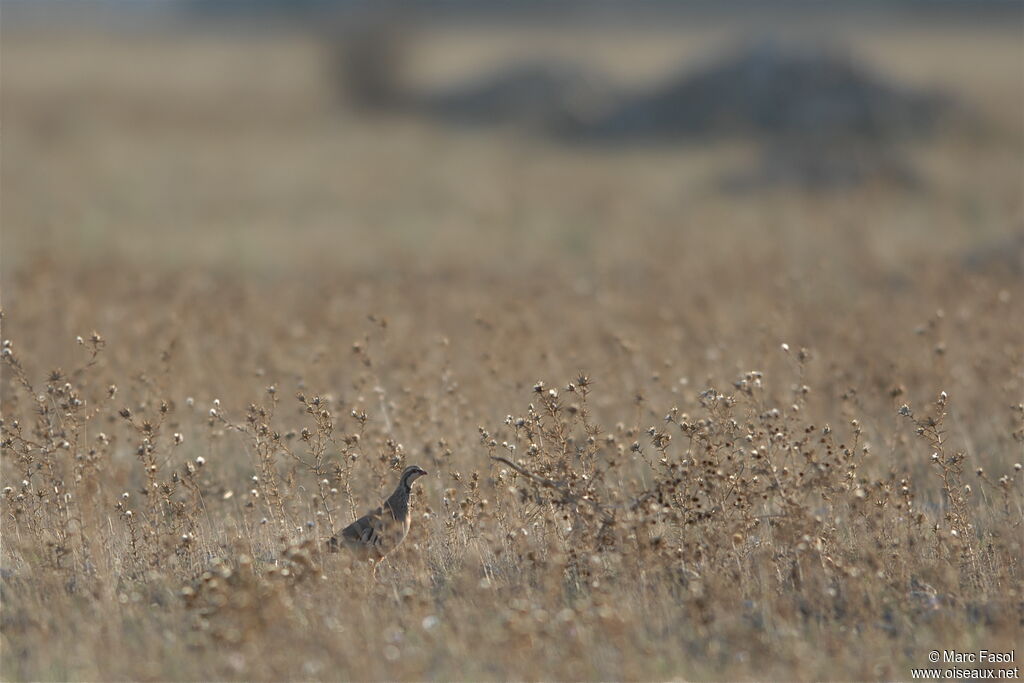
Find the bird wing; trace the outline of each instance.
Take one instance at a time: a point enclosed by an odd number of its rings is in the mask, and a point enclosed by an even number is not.
[[[383,507],[379,507],[358,519],[343,529],[329,541],[332,550],[336,550],[339,545],[344,545],[357,550],[366,550],[371,548],[379,551],[387,549],[381,547],[388,543],[389,538],[392,534],[388,534],[388,522],[393,522],[393,516],[390,509]]]
[[[379,508],[362,517],[343,529],[341,533],[344,539],[366,545],[376,545],[379,541],[380,535],[383,530],[382,509]]]

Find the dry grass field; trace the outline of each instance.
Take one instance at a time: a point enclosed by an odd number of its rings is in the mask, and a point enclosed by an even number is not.
[[[300,36],[5,30],[3,46],[3,265],[0,678],[4,680],[907,680],[935,649],[1010,651],[1024,658],[1024,284],[1019,239],[1024,219],[1020,26],[884,26],[844,37],[869,62],[904,81],[942,88],[970,104],[985,126],[907,148],[926,183],[911,189],[876,184],[823,194],[782,188],[744,196],[722,192],[715,178],[751,154],[741,143],[605,150],[566,147],[509,131],[451,129],[412,117],[363,117],[339,107],[318,45]],[[422,465],[409,537],[375,573],[323,545],[333,532],[380,503],[407,464]],[[543,43],[606,62],[622,78],[650,79],[719,38],[714,32],[677,28]],[[416,77],[428,85],[468,65],[498,60],[517,42],[512,31],[463,37],[455,30],[417,48]]]

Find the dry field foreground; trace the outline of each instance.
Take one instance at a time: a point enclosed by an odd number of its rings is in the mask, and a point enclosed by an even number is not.
[[[989,130],[910,150],[929,182],[921,191],[876,187],[817,197],[787,191],[737,198],[714,189],[715,171],[747,154],[741,147],[604,153],[564,149],[510,135],[447,131],[409,120],[362,121],[331,109],[313,46],[285,37],[257,45],[238,40],[4,36],[3,408],[0,674],[5,680],[414,679],[907,679],[933,649],[1005,650],[1022,643],[1022,461],[1024,457],[1024,285],[1006,246],[1022,220],[1019,34],[962,30],[953,51],[932,35],[875,31],[863,47],[907,77],[950,88],[988,114]],[[411,535],[374,581],[340,555],[321,553],[325,538],[384,497],[405,464],[423,465]],[[639,40],[637,69],[657,67],[667,40]]]

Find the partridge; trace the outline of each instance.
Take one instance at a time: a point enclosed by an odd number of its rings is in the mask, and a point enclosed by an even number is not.
[[[359,559],[365,561],[371,559],[377,563],[401,544],[408,532],[411,524],[411,511],[410,506],[411,486],[416,479],[428,473],[421,468],[415,465],[404,468],[396,489],[383,504],[349,525],[329,539],[328,544],[330,551],[337,552],[342,545],[355,553]]]

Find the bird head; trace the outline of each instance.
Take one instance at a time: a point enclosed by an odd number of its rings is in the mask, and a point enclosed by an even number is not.
[[[407,489],[411,489],[412,483],[419,477],[427,475],[427,471],[416,465],[412,465],[405,468],[401,476],[401,482]]]

